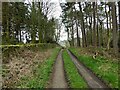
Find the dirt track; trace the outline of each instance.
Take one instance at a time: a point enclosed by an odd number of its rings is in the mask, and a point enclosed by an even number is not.
[[[62,56],[61,53],[62,55],[62,50],[60,51],[55,63],[53,74],[52,78],[52,82],[50,86],[52,88],[67,88],[68,87],[67,83],[65,79],[64,69],[63,66]]]
[[[70,55],[70,56],[72,60],[76,66],[79,72],[83,77],[87,83],[90,88],[97,88],[95,89],[99,88],[103,88],[101,89],[109,88],[101,81],[91,72],[81,63],[80,63],[77,59],[74,55],[73,56],[71,52],[67,50],[69,55]]]

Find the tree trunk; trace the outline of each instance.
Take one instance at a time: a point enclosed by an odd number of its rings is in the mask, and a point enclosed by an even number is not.
[[[90,27],[89,25],[90,35],[90,44],[93,45],[92,43],[93,41],[92,42],[93,39],[92,34],[93,36],[92,31],[92,16],[90,16],[89,19],[89,23]]]
[[[78,22],[76,18],[76,24],[77,36],[77,46],[80,47],[80,41],[78,29]]]
[[[68,36],[67,34],[68,38],[67,36],[68,39],[67,39],[69,42],[69,30],[67,26],[67,32]]]
[[[72,36],[71,34],[72,40],[72,46],[74,46],[74,35],[73,24],[73,19],[72,22],[72,29],[71,27],[72,34],[71,32]]]
[[[20,44],[22,41],[22,37],[21,30],[19,31],[20,41],[19,40]]]
[[[118,28],[119,32],[119,38],[118,43],[119,41],[119,48],[118,46],[119,50],[120,53],[120,0],[118,3],[118,10],[119,16],[118,14],[119,18],[119,24]]]
[[[89,39],[89,34],[88,27],[86,29],[86,46],[89,46],[89,40],[88,37]],[[87,14],[85,19],[86,23],[86,26],[88,26],[88,22],[87,17],[88,19]]]
[[[103,39],[103,24],[104,23],[100,22],[100,48],[102,46],[103,47],[104,46]]]
[[[32,18],[31,16],[32,22],[31,20],[32,24],[32,29],[31,33],[32,43],[35,43],[36,37],[36,32],[35,21],[36,23],[35,18],[36,16],[35,15],[36,11],[35,13],[35,5],[33,1],[32,3],[32,13],[31,11],[32,15]]]
[[[39,42],[40,44],[42,41],[42,34],[41,21],[41,13],[40,2],[38,2],[38,30]]]
[[[95,10],[96,12],[95,6],[95,2],[93,2],[93,21],[94,19],[93,24],[93,44],[95,48],[96,46],[96,18],[94,17],[96,16],[95,12],[96,14]]]
[[[106,20],[107,24],[107,50],[109,50],[110,46],[109,48],[110,40],[110,36],[108,24],[108,17],[107,6],[105,2],[105,10],[107,21]]]
[[[116,10],[115,2],[111,2],[112,8],[112,18],[113,32],[113,47],[116,57],[118,54],[118,40],[117,27],[117,23]]]
[[[81,25],[82,37],[82,43],[83,47],[87,47],[86,41],[86,37],[85,30],[84,18],[82,10],[81,3],[79,1],[79,7],[81,15],[80,20],[81,18]]]
[[[118,13],[119,17],[119,30],[120,28],[120,0],[118,3],[118,12],[119,14]]]
[[[97,21],[96,22],[97,26],[96,24],[97,34],[97,46],[100,47],[100,40],[99,31],[98,22],[99,24],[98,19],[98,13],[97,12],[98,6],[96,1],[96,11]]]
[[[77,12],[75,8],[75,5],[74,7],[76,16],[75,14],[75,21],[77,34],[77,46],[80,47],[80,40],[78,28],[78,23],[77,16]]]
[[[7,38],[6,39],[8,40],[6,40],[9,45],[10,41],[10,37],[9,33],[10,35],[9,29],[9,25],[10,27],[9,22],[10,22],[9,19],[9,15],[5,16],[7,17],[6,22],[7,20],[6,29],[7,33],[6,31],[7,35],[6,34]]]
[[[109,41],[108,39],[109,47],[110,49],[110,44],[112,37],[111,39],[112,35],[111,37],[112,27],[112,18],[111,13],[112,15],[111,11],[112,13],[111,8],[111,6],[109,4],[109,12],[110,10],[109,17],[109,26],[110,24],[109,31]]]
[[[5,31],[6,35],[5,39],[7,44],[11,43],[10,42],[10,37],[9,33],[10,35],[9,28],[10,21],[9,14],[9,3],[8,2],[4,2],[5,8],[5,13],[6,13],[5,17],[6,21],[5,19],[6,24],[5,27],[6,31],[5,29],[6,33]]]

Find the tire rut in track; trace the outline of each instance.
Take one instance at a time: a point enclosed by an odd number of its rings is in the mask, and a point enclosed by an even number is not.
[[[54,70],[53,70],[51,83],[50,88],[68,88],[67,82],[65,78],[64,67],[63,66],[62,53],[62,49],[59,53],[54,66]]]
[[[73,55],[72,54],[68,49],[67,51],[73,62],[77,68],[79,72],[87,83],[90,88],[94,88],[99,89],[97,88],[102,88],[102,90],[108,88],[107,85],[105,85],[99,78],[98,80],[98,76],[97,78],[92,72],[89,72],[91,71],[87,69],[82,63],[78,61],[76,57]]]

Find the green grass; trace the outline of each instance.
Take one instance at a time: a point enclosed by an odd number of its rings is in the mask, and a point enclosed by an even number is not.
[[[50,74],[52,71],[52,67],[56,58],[58,53],[60,49],[61,48],[55,48],[52,53],[51,57],[49,57],[46,61],[45,59],[45,63],[44,61],[40,66],[39,64],[34,73],[34,77],[33,75],[31,79],[29,76],[25,76],[21,78],[21,81],[19,85],[18,86],[18,87],[23,88],[45,88],[49,79],[50,75]]]
[[[101,78],[108,84],[109,84],[110,87],[114,88],[118,88],[118,63],[111,61],[113,60],[108,60],[101,56],[97,57],[95,58],[97,59],[93,59],[92,56],[90,56],[80,55],[78,51],[76,50],[78,49],[72,48],[69,49],[78,57],[78,59],[82,62],[89,68],[97,75],[99,75],[97,76]]]
[[[69,82],[70,88],[87,88],[87,84],[86,83],[83,79],[79,74],[76,67],[75,66],[72,61],[66,50],[64,50],[63,53],[64,65],[67,77],[67,78]]]

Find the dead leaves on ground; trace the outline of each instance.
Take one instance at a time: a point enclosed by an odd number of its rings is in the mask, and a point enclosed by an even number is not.
[[[8,87],[10,88],[15,87],[20,80],[21,77],[26,76],[32,77],[32,76],[34,73],[35,67],[39,66],[38,65],[39,63],[39,65],[51,55],[51,53],[52,49],[48,49],[50,50],[42,51],[43,52],[38,51],[34,51],[34,52],[30,50],[25,50],[20,53],[18,54],[20,55],[11,56],[10,59],[11,61],[9,63],[5,64],[3,64],[3,75],[4,73],[3,77],[3,81],[1,82],[3,82],[3,86],[4,88],[8,88]]]

